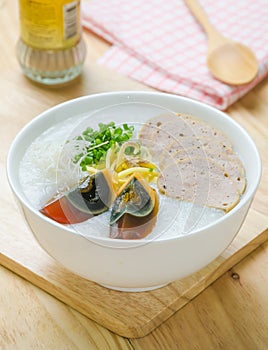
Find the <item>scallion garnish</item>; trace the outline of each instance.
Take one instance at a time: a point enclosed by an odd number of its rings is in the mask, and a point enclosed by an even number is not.
[[[85,140],[87,143],[84,153],[76,155],[74,159],[75,162],[81,161],[80,165],[83,171],[85,171],[87,166],[96,166],[101,161],[105,159],[105,156],[109,148],[116,144],[120,145],[125,142],[129,140],[132,136],[134,130],[134,126],[130,126],[124,123],[122,127],[116,126],[114,122],[111,122],[107,124],[100,123],[98,124],[99,130],[95,130],[90,127],[83,131],[81,135],[77,137],[77,140]]]

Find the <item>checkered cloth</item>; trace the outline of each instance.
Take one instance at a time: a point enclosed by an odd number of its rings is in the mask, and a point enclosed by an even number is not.
[[[82,4],[82,22],[83,26],[93,31],[114,45],[100,58],[99,63],[150,86],[163,91],[190,97],[210,104],[220,109],[225,109],[245,94],[260,82],[268,73],[268,0],[224,0],[220,1],[204,0],[200,1],[212,24],[224,35],[251,47],[255,53],[259,62],[259,72],[255,80],[248,84],[237,87],[227,85],[213,78],[206,66],[206,58],[207,40],[206,35],[182,0],[84,0]]]

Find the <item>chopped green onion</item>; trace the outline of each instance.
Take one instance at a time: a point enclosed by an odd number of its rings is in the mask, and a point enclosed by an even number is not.
[[[83,171],[85,171],[87,166],[96,166],[100,161],[104,160],[107,152],[109,148],[116,144],[120,145],[124,142],[129,140],[132,136],[134,130],[134,126],[130,126],[125,123],[122,127],[116,126],[114,122],[107,123],[109,124],[100,123],[98,124],[99,130],[94,130],[90,127],[86,128],[81,135],[77,136],[76,140],[85,140],[88,144],[85,148],[85,152],[82,154],[76,154],[73,161],[77,164],[80,160],[80,165]]]

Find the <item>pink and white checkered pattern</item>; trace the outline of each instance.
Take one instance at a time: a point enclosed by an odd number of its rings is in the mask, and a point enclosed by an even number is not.
[[[245,94],[260,82],[268,73],[268,1],[264,0],[200,0],[201,4],[206,12],[212,24],[224,35],[251,47],[255,53],[259,62],[259,72],[255,80],[248,84],[237,87],[227,85],[213,78],[206,66],[207,37],[182,0],[84,0],[82,4],[82,22],[83,26],[95,32],[113,44],[104,56],[100,58],[99,63],[150,86],[163,91],[190,97],[210,104],[220,109],[225,109]]]

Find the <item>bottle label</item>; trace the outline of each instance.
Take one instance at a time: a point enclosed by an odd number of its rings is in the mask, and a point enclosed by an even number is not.
[[[75,45],[79,40],[81,35],[80,14],[80,1],[60,0],[20,0],[20,14],[21,38],[26,44],[34,48],[41,49],[66,49]]]

